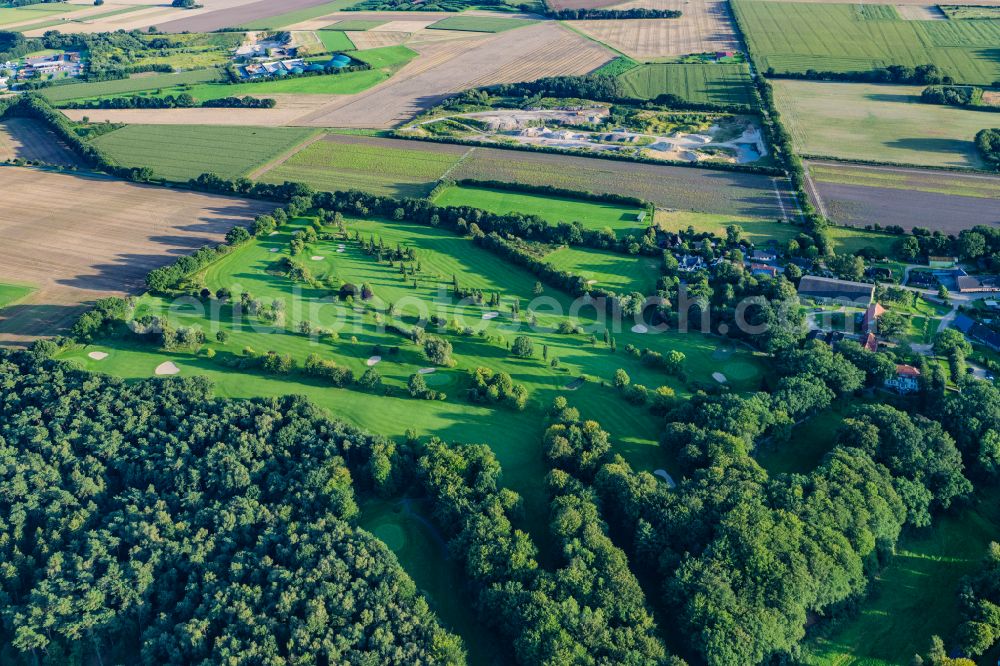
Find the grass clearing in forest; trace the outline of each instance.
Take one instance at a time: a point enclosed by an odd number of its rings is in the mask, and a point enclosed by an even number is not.
[[[281,128],[162,125],[130,125],[95,138],[92,143],[118,164],[131,167],[148,166],[160,177],[174,181],[185,182],[204,173],[212,172],[224,178],[233,179],[241,177],[308,139],[316,130],[305,128]]]

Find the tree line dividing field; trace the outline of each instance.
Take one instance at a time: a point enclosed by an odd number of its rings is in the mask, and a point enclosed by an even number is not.
[[[1000,79],[1000,63],[995,54],[995,47],[1000,41],[1000,20],[953,21],[904,21],[892,6],[877,6],[880,11],[874,12],[865,5],[783,2],[760,0],[733,0],[732,5],[747,40],[750,52],[762,72],[772,69],[778,73],[805,73],[809,70],[836,72],[864,72],[891,65],[915,66],[933,64],[960,83],[988,85]]]

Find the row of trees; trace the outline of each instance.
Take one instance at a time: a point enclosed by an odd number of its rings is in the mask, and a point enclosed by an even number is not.
[[[7,538],[0,541],[3,643],[34,661],[57,663],[109,662],[124,649],[142,664],[225,663],[465,663],[460,640],[444,631],[390,551],[372,536],[351,525],[358,511],[351,484],[387,491],[395,484],[389,461],[396,445],[330,420],[301,398],[240,401],[214,400],[204,379],[147,380],[134,383],[84,373],[22,353],[0,353],[0,453],[7,462],[0,473],[6,491],[0,499],[0,523]]]
[[[181,93],[177,95],[167,95],[160,97],[138,96],[132,96],[105,98],[65,103],[64,108],[81,109],[152,109],[185,108],[274,108],[278,102],[271,98],[256,98],[248,96],[243,97],[233,96],[208,100],[199,102],[189,93]]]
[[[778,72],[771,66],[766,71],[767,78],[789,78],[813,80],[851,81],[864,82],[876,82],[919,85],[953,84],[952,77],[942,73],[935,64],[925,64],[913,67],[902,65],[893,65],[860,71],[818,71],[811,68],[805,72]]]

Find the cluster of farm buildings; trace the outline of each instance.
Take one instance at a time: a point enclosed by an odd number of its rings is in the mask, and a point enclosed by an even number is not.
[[[68,52],[35,57],[30,57],[19,60],[0,63],[0,89],[5,89],[18,82],[37,78],[80,77],[83,73],[84,65],[80,53],[69,51]]]

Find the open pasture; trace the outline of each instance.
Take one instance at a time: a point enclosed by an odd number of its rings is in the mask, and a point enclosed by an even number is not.
[[[743,29],[751,53],[762,71],[772,68],[778,72],[834,71],[841,72],[865,71],[894,64],[910,66],[932,63],[960,83],[989,84],[1000,78],[1000,62],[995,47],[1000,41],[1000,21],[904,21],[892,6],[779,2],[756,0],[733,0],[733,9]]]
[[[536,215],[553,224],[578,222],[588,229],[611,229],[621,236],[627,233],[639,236],[647,224],[638,220],[638,216],[644,212],[640,207],[580,199],[469,186],[451,186],[438,193],[432,202],[440,206],[469,206],[501,214],[516,213]]]
[[[39,335],[49,336],[63,332],[89,303],[104,295],[134,293],[144,290],[144,275],[151,269],[173,261],[178,253],[187,253],[205,244],[219,241],[231,227],[273,207],[267,203],[131,184],[103,177],[88,177],[5,166],[2,176],[5,189],[18,192],[19,196],[7,198],[0,208],[0,282],[37,285],[38,291],[0,313],[0,342],[20,342]]]
[[[356,46],[344,31],[336,30],[324,30],[312,33],[317,35],[322,45],[323,49],[330,52],[355,50]]]
[[[212,172],[224,178],[234,179],[243,176],[305,141],[315,130],[303,128],[267,128],[155,125],[132,125],[97,137],[92,143],[117,163],[126,166],[149,166],[158,177],[184,182],[203,173]]]
[[[81,165],[79,159],[49,128],[34,119],[21,117],[11,117],[0,122],[0,161],[20,159],[30,161],[37,161],[52,165],[72,167]]]
[[[278,183],[289,181],[305,182],[320,190],[336,190],[359,189],[380,194],[389,194],[397,196],[425,196],[439,178],[470,150],[466,147],[444,144],[432,144],[342,135],[327,135],[322,140],[313,143],[261,175],[259,180]]]
[[[628,70],[618,77],[626,93],[638,99],[654,99],[663,94],[675,95],[686,102],[702,104],[745,105],[755,105],[755,96],[748,66],[744,64],[693,64],[660,63],[641,65]]]
[[[514,19],[477,16],[456,16],[446,18],[429,25],[427,29],[440,30],[449,30],[492,33],[502,32],[531,24],[535,22],[527,19]]]
[[[721,0],[706,0],[695,3],[678,0],[669,0],[665,3],[657,3],[657,9],[678,9],[683,14],[677,19],[592,20],[572,21],[567,24],[627,55],[639,60],[673,57],[695,53],[736,50],[740,48],[731,20],[727,4]]]
[[[1000,177],[986,175],[944,172],[811,161],[807,163],[811,183],[808,189],[815,205],[836,223],[861,227],[874,224],[900,226],[909,231],[916,226],[953,234],[980,224],[1000,225]]]
[[[776,104],[799,152],[806,155],[877,161],[925,166],[983,168],[973,142],[976,132],[990,125],[991,114],[969,109],[918,103],[921,86],[910,86],[782,80],[775,80],[773,84]]]

